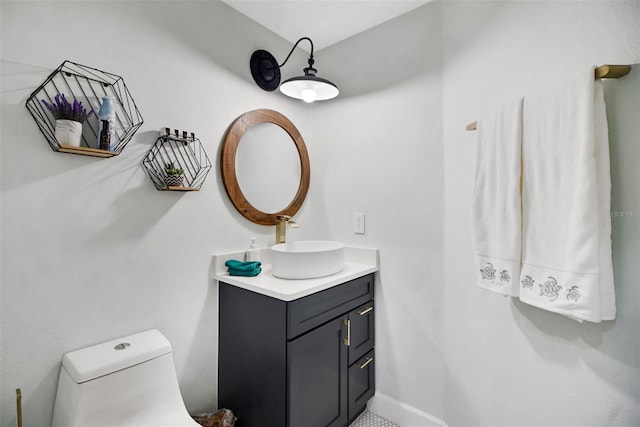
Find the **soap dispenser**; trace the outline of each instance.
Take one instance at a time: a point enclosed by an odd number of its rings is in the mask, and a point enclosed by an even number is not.
[[[257,246],[255,237],[252,237],[250,246],[245,255],[246,261],[260,261],[260,250]]]

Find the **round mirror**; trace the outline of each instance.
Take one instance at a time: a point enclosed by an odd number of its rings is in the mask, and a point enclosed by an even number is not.
[[[273,213],[283,210],[294,198],[298,190],[301,174],[301,167],[297,150],[290,137],[281,127],[271,123],[260,123],[247,130],[239,143],[236,155],[236,174],[241,191],[254,207],[262,212]],[[260,178],[265,177],[268,181]]]
[[[310,176],[310,166],[307,150],[301,135],[295,126],[283,115],[273,110],[261,109],[247,112],[236,119],[228,129],[223,141],[221,160],[221,174],[225,189],[234,207],[246,218],[253,222],[264,225],[276,225],[278,215],[292,216],[300,209],[308,191]]]

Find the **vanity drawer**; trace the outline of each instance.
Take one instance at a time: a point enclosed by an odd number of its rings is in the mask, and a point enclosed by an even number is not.
[[[348,368],[348,394],[349,398],[348,407],[348,418],[351,419],[364,409],[368,400],[375,394],[375,369],[374,350],[371,350],[355,363]]]
[[[375,312],[374,307],[374,301],[372,300],[351,311],[348,315],[348,339],[349,343],[348,360],[349,366],[362,357],[374,347],[375,343],[374,316]]]
[[[288,313],[287,338],[291,339],[332,319],[352,310],[374,298],[374,275],[370,274],[323,291],[293,301],[288,304]]]

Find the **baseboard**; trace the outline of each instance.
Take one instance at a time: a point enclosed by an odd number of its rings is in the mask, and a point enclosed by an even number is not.
[[[446,423],[438,418],[405,403],[396,400],[379,392],[377,392],[367,405],[369,411],[382,417],[402,427],[447,427]]]

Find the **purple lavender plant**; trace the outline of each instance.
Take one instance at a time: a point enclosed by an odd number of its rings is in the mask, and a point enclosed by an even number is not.
[[[54,103],[49,103],[45,100],[41,100],[45,107],[51,112],[55,119],[71,120],[81,123],[87,120],[87,119],[93,112],[92,110],[88,112],[81,102],[74,100],[73,104],[69,103],[64,94],[57,94],[54,99]]]

